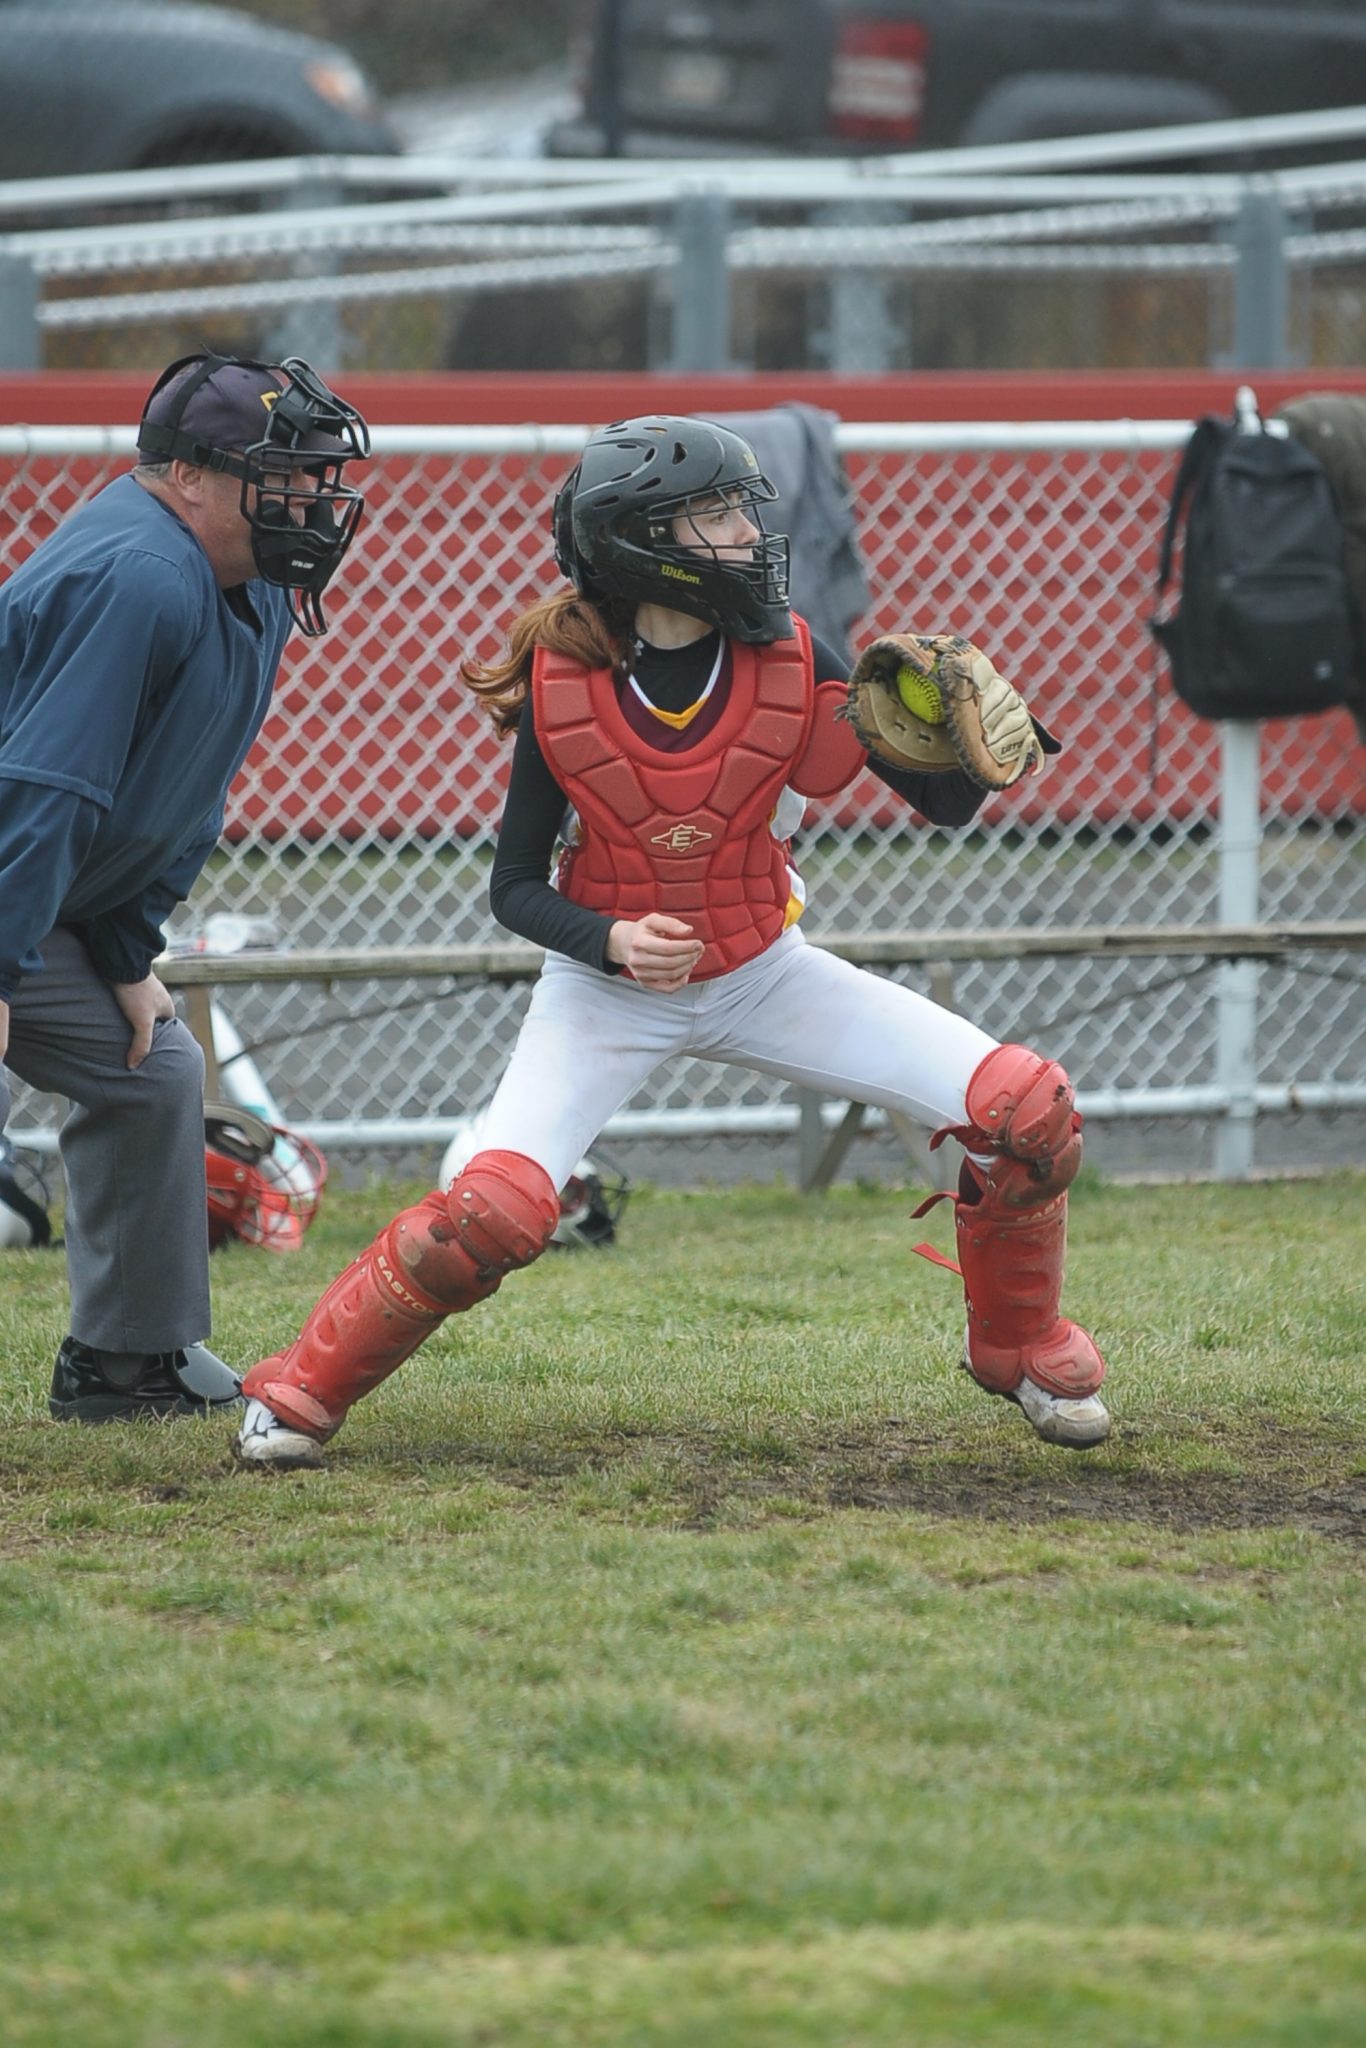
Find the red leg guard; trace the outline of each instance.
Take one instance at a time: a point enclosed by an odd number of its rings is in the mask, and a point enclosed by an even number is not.
[[[1069,1186],[1081,1166],[1081,1120],[1066,1070],[1021,1046],[1003,1044],[986,1057],[971,1076],[965,1096],[969,1123],[956,1132],[970,1152],[989,1151],[997,1156],[991,1178],[1000,1207],[1030,1209]]]
[[[544,1250],[559,1219],[558,1193],[536,1162],[514,1153],[477,1153],[446,1194],[436,1191],[398,1216],[323,1294],[293,1346],[258,1363],[243,1380],[243,1392],[261,1400],[290,1427],[322,1441],[338,1428],[350,1406],[400,1366],[448,1314],[471,1307],[494,1292],[507,1272],[532,1263]]]
[[[958,1248],[967,1306],[968,1367],[981,1384],[997,1393],[1011,1393],[1025,1377],[1059,1398],[1079,1399],[1095,1393],[1105,1377],[1105,1364],[1089,1335],[1059,1314],[1066,1244],[1067,1191],[1081,1161],[1080,1120],[1066,1071],[1020,1046],[1002,1046],[986,1057],[972,1077],[966,1094],[970,1125],[960,1133],[970,1150],[995,1153],[990,1168],[965,1161],[956,1208]]]
[[[961,1197],[955,1207],[959,1254],[967,1308],[967,1356],[972,1375],[993,1392],[1011,1393],[1026,1376],[1051,1394],[1071,1400],[1095,1394],[1105,1377],[1105,1365],[1089,1334],[1059,1314],[1065,1252],[1067,1197],[1065,1191],[1034,1211],[1000,1209],[988,1191],[974,1204]]]

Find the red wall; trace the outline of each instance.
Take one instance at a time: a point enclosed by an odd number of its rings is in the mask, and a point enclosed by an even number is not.
[[[1255,370],[1219,372],[933,373],[851,378],[814,373],[749,376],[683,376],[667,374],[377,374],[338,376],[337,384],[374,424],[597,423],[650,410],[691,411],[747,410],[787,401],[803,401],[827,407],[849,421],[944,421],[1193,417],[1205,411],[1229,412],[1238,383],[1252,382],[1265,411],[1304,391],[1319,389],[1366,393],[1366,371]],[[135,425],[151,380],[139,372],[0,374],[0,424]]]

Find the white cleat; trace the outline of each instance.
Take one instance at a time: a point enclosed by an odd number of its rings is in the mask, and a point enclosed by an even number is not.
[[[968,1376],[985,1392],[1010,1401],[1019,1407],[1039,1437],[1050,1444],[1080,1450],[1091,1449],[1104,1442],[1111,1433],[1111,1416],[1098,1394],[1080,1398],[1057,1397],[1025,1376],[1016,1389],[1008,1393],[987,1386],[974,1374],[965,1348],[961,1363]]]
[[[321,1445],[314,1439],[290,1427],[282,1421],[261,1401],[251,1398],[233,1447],[235,1457],[244,1464],[277,1470],[321,1468],[325,1462]]]
[[[1076,1399],[1055,1396],[1025,1377],[1009,1397],[1020,1407],[1038,1436],[1047,1443],[1075,1449],[1090,1449],[1104,1442],[1111,1433],[1111,1416],[1098,1394]]]

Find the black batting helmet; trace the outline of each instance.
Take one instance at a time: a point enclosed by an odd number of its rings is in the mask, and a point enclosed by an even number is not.
[[[792,635],[788,599],[788,539],[764,532],[759,508],[778,496],[747,442],[728,428],[692,417],[653,415],[614,423],[594,433],[554,502],[555,557],[565,576],[588,598],[663,605],[707,621],[738,640],[762,645]],[[743,509],[760,531],[748,560],[736,560],[681,544],[674,536],[673,521],[696,501],[720,496]]]

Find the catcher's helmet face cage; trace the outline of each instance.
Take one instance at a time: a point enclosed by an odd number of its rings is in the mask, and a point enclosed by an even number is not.
[[[792,635],[788,593],[789,545],[786,535],[765,533],[760,507],[778,497],[748,444],[729,429],[694,418],[660,415],[627,420],[599,430],[588,440],[579,463],[556,495],[553,520],[556,561],[581,595],[631,604],[657,604],[698,617],[743,643],[764,644]],[[707,544],[695,529],[689,541],[678,538],[674,522],[718,501],[742,511],[759,533],[744,559]]]
[[[52,1243],[52,1231],[47,1209],[47,1191],[39,1176],[21,1165],[8,1138],[0,1131],[0,1249],[45,1247]]]
[[[182,460],[241,479],[241,511],[250,528],[253,557],[262,579],[287,589],[292,617],[306,636],[317,637],[327,629],[321,596],[353,541],[365,507],[362,492],[341,480],[344,462],[369,455],[369,429],[358,411],[331,391],[306,361],[290,357],[278,366],[206,353],[182,358],[168,367],[149,396],[147,406],[177,374],[191,367],[163,423],[142,422],[138,436],[139,452],[155,461]],[[264,437],[241,450],[214,447],[179,425],[191,396],[219,370],[232,365],[262,371],[283,381],[279,396],[270,407]]]
[[[615,1240],[617,1226],[629,1198],[630,1184],[625,1172],[599,1152],[581,1157],[559,1194],[560,1216],[549,1243],[562,1248],[610,1246]],[[462,1118],[444,1151],[437,1182],[444,1192],[483,1145],[483,1110]]]
[[[609,1165],[600,1154],[584,1157],[560,1192],[561,1215],[550,1242],[562,1246],[606,1247],[615,1241],[617,1225],[629,1199],[630,1183],[625,1173]]]
[[[206,1162],[210,1249],[218,1249],[233,1238],[281,1254],[298,1249],[318,1210],[327,1175],[326,1160],[305,1138],[232,1105],[206,1104]]]

